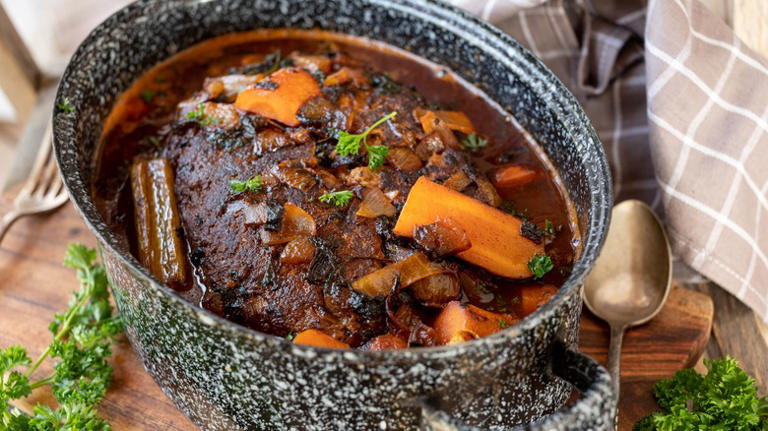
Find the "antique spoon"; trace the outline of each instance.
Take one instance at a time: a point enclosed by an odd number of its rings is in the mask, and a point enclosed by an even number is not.
[[[607,365],[618,401],[620,384],[620,358],[623,335],[627,328],[645,323],[654,317],[663,307],[670,289],[672,270],[670,246],[666,234],[654,212],[643,202],[636,200],[626,200],[615,206],[612,212],[612,220],[602,252],[590,274],[585,281],[584,300],[590,311],[609,324],[611,333]]]

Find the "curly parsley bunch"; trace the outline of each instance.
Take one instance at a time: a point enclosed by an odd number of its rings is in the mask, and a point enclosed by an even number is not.
[[[728,357],[721,360],[704,361],[708,371],[707,376],[702,376],[693,369],[686,369],[677,372],[674,377],[656,382],[654,386],[654,394],[659,405],[665,411],[653,413],[634,425],[633,431],[678,430],[714,430],[755,431],[768,430],[768,400],[764,397],[758,397],[755,381],[739,368],[738,363],[733,359]]]
[[[31,430],[110,430],[109,424],[97,415],[96,406],[104,396],[110,381],[112,368],[105,359],[111,355],[111,346],[122,327],[118,316],[113,315],[113,308],[109,302],[106,275],[102,266],[95,262],[96,251],[79,244],[70,244],[63,265],[76,269],[78,278],[81,282],[80,290],[75,292],[66,312],[55,315],[49,328],[53,335],[53,341],[33,364],[25,348],[17,345],[0,350],[0,430],[18,431]],[[50,385],[59,407],[55,409],[37,404],[31,417],[15,408],[9,408],[10,401],[27,397],[34,388]],[[53,374],[32,382],[31,375],[48,356],[56,360]]]

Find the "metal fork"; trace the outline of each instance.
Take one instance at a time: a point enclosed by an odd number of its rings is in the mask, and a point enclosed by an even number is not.
[[[9,228],[15,221],[24,216],[39,214],[53,210],[59,207],[67,201],[68,197],[52,153],[51,124],[49,123],[47,127],[33,167],[30,175],[14,200],[12,209],[0,219],[0,243]]]

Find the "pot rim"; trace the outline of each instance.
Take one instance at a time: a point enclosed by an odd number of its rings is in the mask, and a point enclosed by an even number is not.
[[[575,289],[579,289],[597,257],[605,239],[609,222],[612,203],[611,177],[603,147],[593,127],[576,99],[563,83],[535,56],[511,37],[492,25],[454,6],[434,0],[362,0],[395,8],[447,29],[446,23],[452,23],[451,31],[458,37],[482,43],[484,52],[500,62],[511,73],[522,64],[531,77],[547,84],[546,95],[551,98],[545,103],[555,113],[575,142],[574,131],[578,130],[585,141],[583,159],[589,158],[596,177],[591,177],[588,222],[580,240],[583,246],[580,258],[574,265],[571,273],[555,295],[545,304],[516,324],[488,336],[453,345],[408,348],[400,350],[370,351],[354,349],[344,350],[296,344],[276,335],[264,333],[224,318],[183,298],[179,293],[160,281],[141,265],[133,255],[121,252],[118,244],[110,239],[112,233],[102,219],[88,191],[78,193],[73,174],[80,180],[80,173],[62,170],[66,142],[62,140],[58,131],[67,127],[74,128],[75,124],[62,118],[63,114],[54,110],[52,116],[54,153],[68,193],[75,208],[97,238],[100,246],[108,248],[109,252],[141,276],[168,299],[189,313],[194,313],[199,322],[245,337],[254,342],[277,341],[293,353],[304,356],[338,356],[341,352],[343,360],[356,362],[371,360],[385,356],[395,360],[419,356],[453,354],[468,349],[489,347],[515,337],[540,325],[566,298]],[[89,45],[100,42],[116,27],[151,5],[151,0],[138,0],[117,11],[93,29],[78,47],[72,58],[79,58]],[[55,100],[62,100],[64,85],[79,65],[70,60],[59,83]],[[509,58],[508,52],[513,52],[525,60],[516,66]]]

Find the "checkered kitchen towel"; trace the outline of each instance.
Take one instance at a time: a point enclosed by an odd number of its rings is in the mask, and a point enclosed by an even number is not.
[[[695,0],[448,0],[498,26],[531,50],[553,70],[580,100],[604,144],[612,171],[616,202],[632,197],[644,200],[664,216],[675,253],[693,267],[734,294],[768,321],[768,62],[742,44],[727,25]]]

